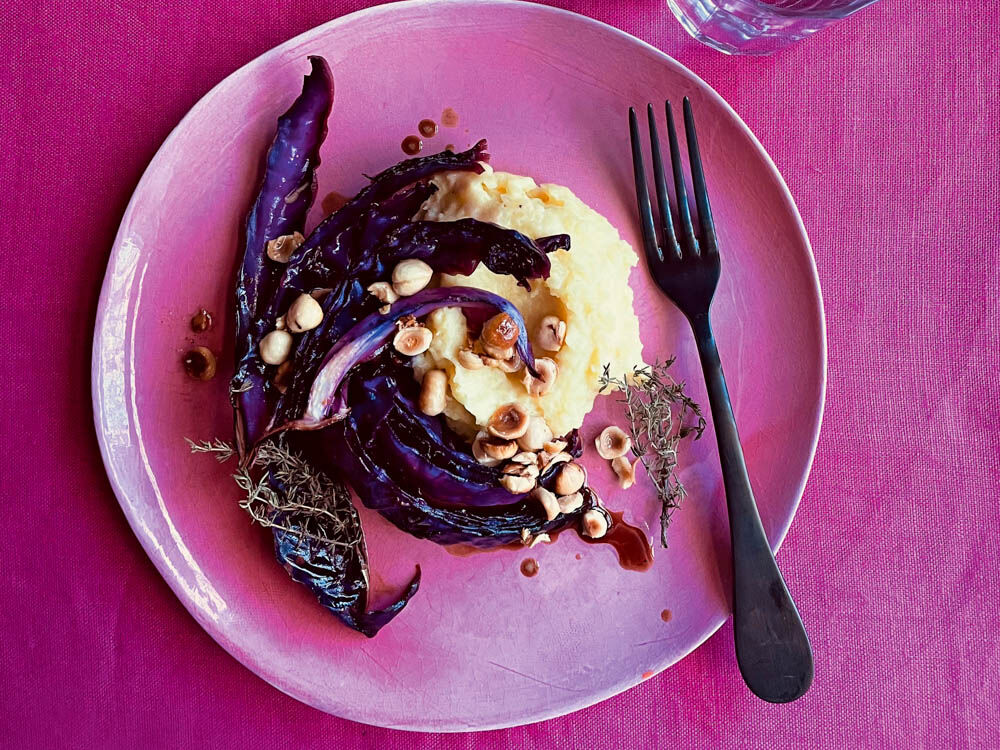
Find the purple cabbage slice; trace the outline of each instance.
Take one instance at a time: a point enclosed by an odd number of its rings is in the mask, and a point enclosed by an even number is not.
[[[533,355],[527,336],[526,325],[517,308],[506,299],[485,290],[461,287],[447,287],[434,289],[426,289],[412,296],[399,300],[388,314],[374,313],[359,321],[340,338],[324,359],[313,381],[305,410],[299,418],[281,426],[277,429],[317,429],[343,417],[349,407],[344,399],[341,387],[350,369],[359,363],[374,356],[391,341],[397,330],[396,322],[408,316],[421,317],[440,307],[455,307],[485,309],[509,314],[518,324],[520,332],[515,348],[528,370],[536,374]]]
[[[368,243],[359,257],[349,280],[334,282],[333,291],[321,303],[324,309],[324,319],[320,327],[304,335],[295,353],[292,385],[279,400],[270,428],[274,429],[300,417],[305,409],[309,390],[323,359],[345,332],[363,316],[374,312],[380,303],[364,291],[371,283],[388,278],[394,265],[403,259],[418,258],[426,261],[436,272],[469,275],[481,261],[493,273],[511,275],[520,280],[548,277],[550,267],[547,253],[560,248],[569,249],[570,241],[566,234],[532,240],[521,234],[470,218],[453,222],[401,222],[389,233],[384,231],[391,223],[382,213],[373,212],[367,226],[377,223],[380,231],[366,231],[362,239]],[[410,199],[404,205],[416,213],[415,200]],[[432,184],[427,191],[417,192],[414,197],[433,193]],[[418,183],[410,190],[419,191],[422,184]],[[387,201],[380,210],[391,210]],[[375,243],[376,237],[385,241]]]
[[[266,255],[266,243],[281,236],[304,230],[306,216],[315,196],[315,171],[320,162],[319,151],[327,132],[327,119],[332,108],[334,84],[328,65],[322,57],[311,56],[311,73],[305,76],[301,94],[278,120],[277,131],[267,155],[261,187],[248,215],[243,236],[244,252],[236,283],[236,358],[239,365],[231,386],[236,414],[236,440],[241,457],[248,445],[252,445],[265,427],[275,395],[264,373],[264,367],[257,357],[257,346],[265,330],[255,323],[271,301],[284,267]]]

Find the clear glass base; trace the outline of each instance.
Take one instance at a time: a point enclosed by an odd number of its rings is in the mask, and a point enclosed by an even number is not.
[[[829,1],[827,11],[819,9],[824,3],[785,3],[784,7],[754,0],[667,0],[672,11],[687,31],[696,39],[727,54],[764,55],[772,53],[819,30],[875,0],[861,0],[857,2]],[[809,5],[809,10],[801,10],[802,5]]]

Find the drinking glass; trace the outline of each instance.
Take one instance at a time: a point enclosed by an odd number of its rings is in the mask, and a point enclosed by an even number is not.
[[[871,4],[877,0],[668,0],[669,6],[688,32],[697,39],[721,51],[732,54],[768,54],[808,35]]]

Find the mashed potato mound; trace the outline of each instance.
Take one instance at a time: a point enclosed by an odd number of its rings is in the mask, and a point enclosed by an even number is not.
[[[627,372],[643,361],[638,320],[633,311],[633,294],[628,282],[631,268],[637,264],[637,255],[608,221],[564,187],[547,184],[539,186],[530,178],[487,169],[482,175],[454,171],[433,178],[440,189],[424,204],[422,218],[441,221],[473,218],[511,228],[533,238],[564,233],[571,236],[571,250],[550,253],[551,271],[549,279],[532,281],[530,292],[519,286],[513,278],[492,273],[481,264],[470,276],[442,276],[441,286],[470,286],[489,290],[511,301],[523,314],[532,343],[542,317],[555,314],[568,323],[565,344],[557,354],[534,347],[535,355],[552,357],[558,364],[558,377],[549,392],[539,398],[528,395],[521,381],[524,371],[511,375],[490,367],[470,371],[457,364],[457,352],[468,344],[466,318],[459,308],[441,308],[430,315],[427,322],[435,337],[421,369],[434,366],[448,372],[451,396],[445,413],[454,428],[468,435],[484,427],[497,406],[516,401],[530,413],[543,417],[557,436],[579,427],[593,406],[604,365],[610,363],[613,373]]]

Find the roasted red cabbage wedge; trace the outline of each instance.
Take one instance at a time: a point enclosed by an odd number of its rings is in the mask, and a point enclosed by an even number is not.
[[[588,493],[583,508],[548,521],[537,503],[500,487],[500,469],[480,465],[442,417],[427,417],[416,408],[417,386],[409,361],[396,353],[390,343],[402,318],[423,316],[443,306],[461,307],[474,316],[506,312],[518,322],[521,332],[515,348],[530,372],[535,368],[522,316],[507,300],[482,290],[458,287],[426,289],[394,303],[387,315],[377,312],[381,304],[366,288],[390,277],[395,264],[407,258],[422,258],[437,273],[470,274],[480,262],[495,273],[512,275],[522,287],[550,274],[549,252],[570,247],[568,235],[536,239],[471,218],[447,223],[416,220],[424,203],[437,189],[428,179],[448,169],[481,172],[489,157],[485,140],[463,153],[445,152],[402,162],[376,175],[360,193],[320,223],[282,266],[266,256],[267,241],[304,229],[306,214],[316,195],[315,172],[333,98],[333,82],[324,60],[310,57],[312,69],[295,104],[279,119],[277,133],[267,156],[261,187],[248,215],[242,261],[237,274],[237,365],[231,386],[236,419],[236,442],[244,471],[258,470],[272,492],[281,497],[295,492],[281,477],[282,466],[260,460],[259,442],[273,440],[307,458],[318,475],[349,483],[363,502],[409,533],[444,544],[466,543],[486,548],[525,540],[525,536],[565,529],[597,501]],[[294,580],[306,585],[329,610],[349,626],[371,637],[401,610],[419,587],[420,571],[388,607],[370,611],[368,565],[363,536],[351,544],[332,543],[333,535],[299,533],[293,502],[286,502],[267,519],[274,532],[276,556]],[[316,293],[324,313],[321,325],[296,337],[291,382],[280,390],[273,382],[275,367],[263,364],[257,347],[298,294]],[[573,450],[580,448],[577,434],[568,435]],[[360,533],[360,521],[351,507],[351,522]]]

